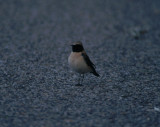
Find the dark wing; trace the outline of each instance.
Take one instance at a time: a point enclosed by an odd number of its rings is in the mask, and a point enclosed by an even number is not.
[[[82,53],[82,55],[84,59],[88,66],[90,66],[93,70],[95,66],[91,61],[89,57],[88,57],[86,53]]]
[[[86,63],[90,68],[91,66],[92,72],[90,73],[92,73],[96,76],[101,76],[96,72],[95,67],[95,65],[93,64],[89,58],[86,53],[82,53],[82,55]]]

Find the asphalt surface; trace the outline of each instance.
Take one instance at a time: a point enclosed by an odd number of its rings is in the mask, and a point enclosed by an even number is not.
[[[54,0],[1,0],[0,3],[0,127],[160,127],[160,0],[79,0],[64,0],[66,1]],[[88,54],[95,65],[100,77],[98,78],[91,74],[86,75],[82,86],[76,86],[78,75],[70,70],[67,60],[71,50],[70,43],[79,40],[83,42],[85,48]]]

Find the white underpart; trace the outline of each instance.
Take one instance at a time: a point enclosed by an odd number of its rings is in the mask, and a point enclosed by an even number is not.
[[[91,68],[87,65],[82,55],[81,56],[81,52],[77,53],[75,52],[71,52],[71,53],[68,59],[68,62],[71,68],[75,71],[82,74],[86,73],[91,72]]]

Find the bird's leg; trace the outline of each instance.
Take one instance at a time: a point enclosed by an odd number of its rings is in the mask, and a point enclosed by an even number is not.
[[[78,84],[82,83],[81,82],[81,73],[79,76]]]
[[[78,82],[77,86],[81,86],[82,85],[81,82],[81,73],[78,80]]]
[[[82,74],[82,78],[81,83],[82,83],[84,78],[84,74]]]

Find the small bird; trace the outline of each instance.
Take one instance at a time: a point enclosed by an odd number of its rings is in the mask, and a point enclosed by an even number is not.
[[[95,67],[95,65],[93,64],[88,56],[85,51],[83,47],[82,42],[78,41],[76,42],[71,45],[72,47],[72,51],[68,59],[69,66],[76,72],[80,73],[80,77],[78,81],[78,84],[76,85],[81,85],[82,82],[84,78],[84,74],[87,73],[92,73],[96,76],[98,77],[100,75],[96,72]],[[82,79],[80,82],[81,76],[82,74]]]

